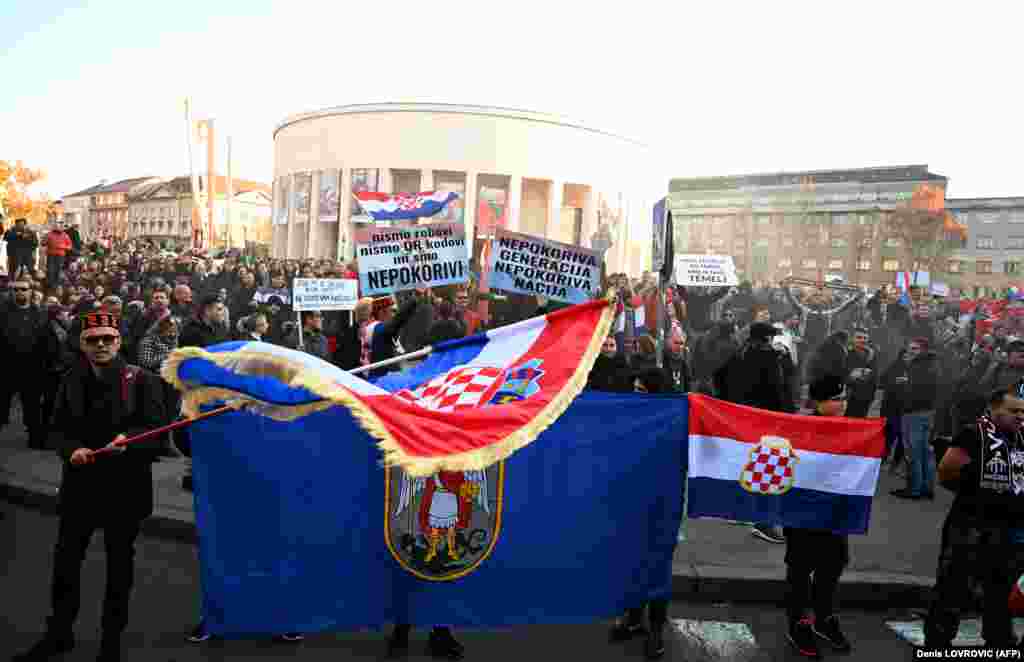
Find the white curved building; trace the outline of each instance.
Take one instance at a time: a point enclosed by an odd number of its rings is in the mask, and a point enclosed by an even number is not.
[[[353,201],[352,191],[366,190],[390,193],[448,190],[460,193],[460,200],[436,220],[464,220],[468,234],[482,240],[492,235],[495,226],[590,248],[610,241],[605,257],[609,271],[637,274],[650,267],[652,205],[664,193],[666,182],[655,180],[647,147],[635,141],[540,113],[491,107],[420,103],[383,103],[339,107],[292,116],[276,127],[274,134],[274,257],[351,259],[354,250],[350,237],[351,218],[361,213]]]

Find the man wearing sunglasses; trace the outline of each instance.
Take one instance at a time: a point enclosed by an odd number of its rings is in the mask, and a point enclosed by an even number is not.
[[[6,424],[9,420],[10,406],[14,395],[18,394],[22,405],[23,421],[29,433],[29,448],[44,449],[45,431],[41,418],[42,380],[39,368],[45,353],[44,343],[44,333],[48,322],[45,315],[38,307],[31,305],[31,287],[29,281],[19,279],[12,284],[12,299],[0,312],[0,363],[3,367],[5,377],[0,387],[0,421]]]
[[[58,534],[54,554],[51,593],[52,610],[45,636],[30,650],[14,658],[20,662],[47,660],[75,648],[73,628],[80,608],[81,566],[95,529],[103,529],[107,563],[99,661],[120,661],[120,638],[127,623],[134,572],[134,547],[142,521],[153,513],[153,483],[151,466],[163,442],[159,438],[119,447],[119,441],[159,427],[164,419],[161,384],[156,376],[119,359],[120,339],[118,318],[103,310],[82,315],[80,343],[85,360],[77,363],[65,377],[57,397],[51,440],[64,462],[60,494]]]

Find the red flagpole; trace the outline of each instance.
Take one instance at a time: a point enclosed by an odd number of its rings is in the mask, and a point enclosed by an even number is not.
[[[145,432],[113,443],[111,447],[106,447],[93,451],[93,455],[113,452],[116,448],[120,448],[132,444],[148,440],[174,430],[185,427],[199,421],[214,417],[235,410],[230,406],[223,406],[201,414],[191,419],[187,418],[156,429]]]

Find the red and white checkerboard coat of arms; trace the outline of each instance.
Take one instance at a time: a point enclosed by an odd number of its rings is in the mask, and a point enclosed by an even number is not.
[[[426,384],[412,391],[406,389],[398,392],[394,395],[409,402],[434,411],[449,412],[478,407],[488,403],[505,382],[505,372],[503,368],[488,366],[463,366],[451,370],[435,378]]]
[[[786,493],[794,486],[795,478],[794,472],[799,459],[788,439],[779,437],[765,436],[752,448],[749,458],[742,471],[739,480],[741,486],[748,492],[759,495],[778,496]]]

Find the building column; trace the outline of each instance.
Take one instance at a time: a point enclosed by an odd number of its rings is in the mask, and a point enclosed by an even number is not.
[[[477,181],[478,173],[474,172],[467,172],[465,183],[466,188],[464,214],[464,223],[467,247],[469,258],[472,260],[474,248],[474,235],[476,220],[478,189]]]
[[[432,169],[422,169],[420,173],[421,178],[420,189],[421,192],[434,191],[434,174]]]
[[[289,182],[287,202],[287,212],[285,255],[285,259],[294,259],[292,248],[291,236],[293,235],[295,224],[295,215],[293,207],[295,179],[294,175],[287,175]]]
[[[563,204],[564,188],[564,182],[560,180],[555,180],[550,183],[548,201],[548,215],[547,224],[545,230],[545,238],[551,238],[553,228],[557,228],[561,221],[561,213]]]
[[[310,173],[310,206],[307,233],[305,245],[305,258],[314,257],[315,240],[314,231],[319,222],[319,186],[320,170],[312,170]]]
[[[348,262],[351,249],[350,239],[352,192],[352,168],[342,168],[339,179],[339,200],[340,210],[336,251],[336,259],[340,262]]]
[[[507,204],[507,230],[514,232],[520,232],[520,215],[522,203],[522,195],[523,179],[521,175],[512,175],[509,179],[509,184]]]
[[[393,180],[391,168],[379,168],[379,192],[389,194],[393,193]]]

